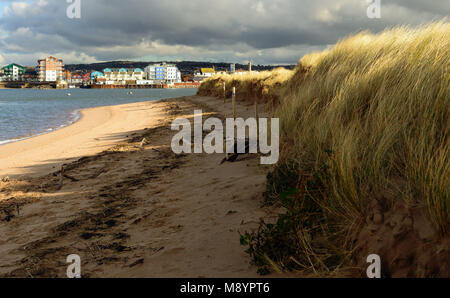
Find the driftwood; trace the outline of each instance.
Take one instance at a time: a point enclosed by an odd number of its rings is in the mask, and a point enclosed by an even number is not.
[[[147,142],[146,138],[142,138],[144,139],[142,140],[139,147],[141,148],[145,147],[144,146]]]
[[[63,177],[69,179],[73,182],[77,182],[80,180],[75,178],[74,177],[70,176],[67,174],[63,174]]]

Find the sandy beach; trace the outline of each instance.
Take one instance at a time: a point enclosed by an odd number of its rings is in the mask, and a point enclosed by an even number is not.
[[[0,277],[65,277],[67,255],[78,254],[82,258],[82,277],[258,277],[257,268],[251,265],[249,257],[239,242],[239,233],[257,228],[261,218],[269,219],[275,216],[277,211],[261,208],[267,169],[259,164],[259,156],[242,156],[234,163],[220,164],[224,156],[215,154],[175,155],[170,148],[170,141],[175,133],[169,129],[173,119],[181,117],[192,119],[194,109],[202,109],[205,116],[226,117],[231,115],[231,104],[217,98],[192,96],[182,98],[84,110],[82,119],[73,125],[55,132],[0,147],[0,177],[10,176],[10,181],[0,183]],[[241,117],[252,116],[254,112],[252,105],[238,104],[238,112]],[[63,176],[60,170],[63,164],[64,170]]]
[[[53,132],[17,142],[0,146],[0,177],[8,176],[12,178],[17,178],[23,176],[38,176],[52,172],[63,164],[87,155],[96,154],[105,150],[114,144],[125,139],[129,131],[138,131],[153,125],[165,115],[150,102],[86,109],[81,112],[82,118],[74,124]]]

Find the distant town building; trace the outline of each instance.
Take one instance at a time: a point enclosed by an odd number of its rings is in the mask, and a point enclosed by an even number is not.
[[[34,69],[28,68],[25,73],[23,77],[25,81],[30,82],[37,82],[38,80],[38,74],[36,70],[37,69]]]
[[[166,75],[165,80],[168,84],[169,83],[181,82],[181,73],[175,65],[171,65],[166,67]]]
[[[2,68],[2,80],[5,81],[21,81],[24,79],[24,75],[26,71],[26,68],[20,65],[13,63]]]
[[[201,68],[201,75],[206,77],[210,77],[216,74],[216,72],[214,68]]]
[[[89,73],[85,73],[83,76],[83,83],[85,84],[90,83],[91,73],[87,72]]]
[[[69,70],[65,70],[63,73],[63,79],[69,83],[70,83],[70,82],[72,78],[72,74]]]
[[[145,73],[142,69],[138,68],[133,70],[129,70],[124,68],[114,70],[109,68],[103,70],[105,82],[105,84],[112,85],[118,84],[122,85],[129,84],[137,84],[138,81],[143,81],[145,78]]]
[[[38,60],[38,65],[37,69],[39,80],[40,81],[50,82],[54,82],[65,79],[64,78],[64,65],[62,60],[51,56],[44,59]]]
[[[182,82],[192,82],[193,80],[193,76],[191,74],[187,74],[183,76],[182,77]]]
[[[216,73],[215,69],[213,68],[201,68],[200,70],[195,72],[194,80],[197,81],[201,81],[207,78],[209,78],[215,75]]]
[[[139,81],[144,80],[146,76],[144,71],[142,69],[138,68],[134,69],[134,71],[130,72],[129,71],[129,76],[131,80],[134,80]]]
[[[161,81],[165,79],[165,67],[163,66],[156,66],[155,69],[155,79],[157,80],[161,80]],[[154,78],[149,78],[152,79]]]
[[[90,75],[90,79],[92,82],[98,80],[98,79],[102,79],[104,78],[104,74],[102,72],[96,71],[92,71]]]
[[[231,64],[230,67],[230,72],[231,74],[235,73],[236,69],[236,65],[235,64]]]
[[[74,84],[82,84],[83,82],[83,75],[76,73],[78,74],[73,74],[71,78],[71,80],[69,80],[69,83]]]
[[[182,81],[180,69],[179,71],[178,67],[174,64],[169,64],[164,63],[158,64],[149,65],[145,67],[144,71],[148,80],[155,81],[159,83],[166,83],[170,84],[174,83],[178,83]]]

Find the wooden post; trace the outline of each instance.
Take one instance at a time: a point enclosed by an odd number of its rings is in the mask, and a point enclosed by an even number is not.
[[[257,127],[258,137],[259,139],[259,117],[258,106],[258,102],[256,98],[255,100],[255,116],[257,123]]]
[[[232,97],[232,101],[233,111],[234,120],[236,120],[237,116],[236,109],[236,87],[233,87]]]
[[[223,93],[224,103],[226,103],[226,84],[224,81],[223,86]]]

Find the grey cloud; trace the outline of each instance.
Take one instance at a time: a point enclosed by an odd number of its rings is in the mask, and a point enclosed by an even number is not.
[[[449,1],[405,0],[382,0],[382,19],[372,20],[367,18],[366,11],[368,4],[366,0],[319,0],[315,1],[295,0],[175,0],[168,1],[152,0],[82,0],[82,19],[72,20],[66,17],[67,2],[60,0],[34,0],[25,8],[15,12],[9,9],[9,13],[0,18],[0,56],[6,60],[14,58],[23,63],[34,64],[35,59],[29,60],[33,53],[65,54],[67,64],[88,57],[95,60],[161,58],[235,61],[240,62],[251,59],[258,63],[296,63],[301,56],[311,50],[324,48],[349,34],[363,30],[381,31],[386,27],[402,24],[418,24],[442,18],[450,14]]]

